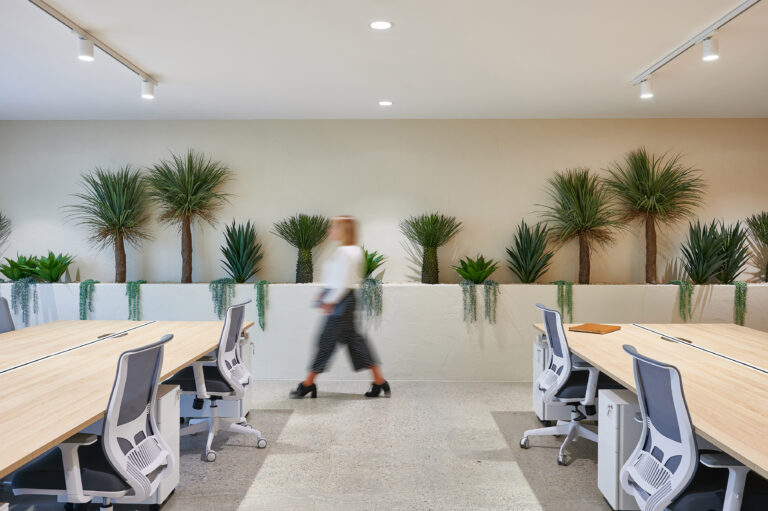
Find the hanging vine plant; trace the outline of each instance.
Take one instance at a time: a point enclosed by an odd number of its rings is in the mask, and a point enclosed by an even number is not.
[[[79,312],[80,320],[87,320],[88,312],[93,312],[93,306],[92,301],[95,288],[94,284],[99,282],[89,278],[88,280],[82,281],[79,286]]]
[[[747,283],[742,281],[733,282],[735,287],[734,304],[734,322],[739,325],[744,326],[746,309],[747,287]]]
[[[569,281],[559,280],[552,283],[557,285],[557,304],[563,318],[567,315],[568,319],[568,322],[573,322],[573,304],[572,289],[573,283]]]
[[[368,277],[364,279],[360,286],[361,309],[366,315],[369,318],[381,316],[382,312],[383,296],[383,286],[381,281],[377,279]]]
[[[462,288],[464,313],[464,322],[475,322],[477,318],[476,289],[476,284],[483,284],[485,292],[485,316],[491,323],[495,323],[495,308],[496,296],[498,293],[498,284],[488,279],[498,267],[498,263],[492,259],[487,260],[480,254],[476,259],[468,258],[460,260],[460,266],[454,266],[455,271],[464,279],[460,284]],[[496,291],[489,294],[489,289],[492,290],[495,286]]]
[[[13,281],[12,290],[12,308],[15,314],[22,313],[22,320],[25,326],[29,326],[31,313],[30,310],[30,305],[32,305],[32,312],[37,315],[39,308],[39,303],[36,277],[28,276]]]
[[[209,282],[209,289],[212,301],[214,307],[214,311],[219,319],[223,318],[224,314],[229,307],[234,297],[235,287],[235,280],[231,278],[222,278]]]
[[[669,282],[669,284],[673,284],[678,286],[678,310],[680,318],[684,321],[688,321],[692,316],[692,304],[693,284],[687,281],[679,280],[674,280]]]
[[[464,279],[460,284],[462,290],[463,300],[463,318],[466,323],[474,323],[477,319],[476,288],[474,281]]]
[[[256,292],[256,304],[258,319],[258,324],[263,332],[265,328],[265,314],[268,303],[268,291],[269,281],[265,280],[259,280],[254,285]]]
[[[484,290],[484,315],[490,324],[496,324],[496,313],[498,296],[500,292],[499,284],[496,281],[488,279],[483,282]]]
[[[140,301],[140,286],[147,282],[144,280],[138,280],[134,281],[130,281],[126,283],[126,294],[128,297],[129,312],[128,319],[131,320],[137,321],[141,319]]]

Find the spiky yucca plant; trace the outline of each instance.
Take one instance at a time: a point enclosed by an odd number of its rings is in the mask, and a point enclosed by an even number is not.
[[[236,283],[244,283],[259,271],[258,264],[262,257],[262,244],[257,242],[257,233],[254,225],[249,221],[245,224],[236,224],[234,220],[232,224],[226,226],[224,234],[226,243],[220,248],[224,258],[221,262],[225,270]]]
[[[478,255],[476,259],[469,258],[461,259],[459,266],[452,266],[463,279],[477,284],[481,284],[491,276],[498,268],[498,263],[492,259],[486,260],[483,255]]]
[[[51,250],[47,255],[37,259],[37,267],[34,272],[36,277],[43,282],[49,282],[53,283],[58,282],[66,271],[68,267],[73,261],[74,257],[68,254],[54,254]]]
[[[230,179],[232,173],[225,165],[191,149],[184,155],[176,155],[172,153],[170,160],[163,160],[149,169],[148,180],[150,196],[161,208],[160,221],[178,225],[181,232],[181,244],[182,266],[181,282],[188,283],[192,281],[192,225],[197,218],[203,220],[211,225],[215,225],[215,215],[219,208],[228,200],[229,194],[220,191],[220,187]]]
[[[6,264],[0,265],[0,272],[7,278],[12,281],[16,281],[30,277],[35,277],[38,266],[38,257],[30,256],[17,255],[16,260],[6,258]]]
[[[590,257],[595,245],[608,245],[614,241],[614,230],[622,226],[607,188],[597,175],[592,174],[588,168],[577,168],[555,173],[548,181],[549,204],[545,205],[544,216],[548,223],[552,236],[562,244],[576,237],[579,242],[579,284],[586,284],[590,283]]]
[[[313,215],[299,214],[275,223],[273,227],[272,233],[282,238],[290,244],[298,249],[298,255],[296,267],[296,283],[309,283],[313,281],[312,249],[323,241],[327,236],[329,221],[327,217],[320,215]]]
[[[547,250],[549,230],[546,224],[537,223],[532,229],[523,219],[514,237],[512,246],[506,249],[508,256],[508,265],[511,271],[519,278],[522,283],[533,283],[547,271],[550,265],[550,259],[554,256],[553,252]]]
[[[723,261],[721,266],[715,276],[721,282],[727,284],[732,284],[743,271],[749,257],[747,231],[738,220],[735,224],[728,226],[721,223],[718,230],[718,235],[720,242],[720,251],[723,257]]]
[[[457,221],[455,217],[444,215],[440,213],[431,213],[407,218],[400,223],[400,230],[410,241],[421,246],[423,251],[422,260],[422,283],[435,284],[439,283],[439,273],[437,249],[449,242],[462,228],[462,223]]]
[[[5,243],[9,237],[11,233],[11,221],[5,216],[0,212],[0,249],[1,251]]]
[[[719,233],[719,227],[717,222],[713,221],[709,224],[701,224],[698,220],[694,223],[690,223],[688,237],[682,247],[683,256],[681,261],[684,272],[694,284],[706,284],[719,272],[722,267],[725,257],[722,251],[722,245]]]
[[[768,212],[765,211],[758,214],[755,214],[746,219],[746,221],[755,244],[761,245],[764,250],[768,248]],[[767,265],[764,269],[765,273],[764,280],[768,283],[768,261],[766,261]]]
[[[647,283],[657,284],[657,250],[656,229],[657,225],[674,223],[692,216],[695,209],[701,205],[705,186],[696,169],[682,165],[680,154],[672,157],[649,155],[645,148],[641,147],[628,153],[623,162],[613,163],[608,169],[610,176],[606,183],[615,195],[624,221],[641,220],[645,228],[646,257],[645,270]]]
[[[364,278],[370,278],[373,272],[383,265],[387,258],[382,254],[380,254],[376,251],[369,251],[363,247],[363,250],[365,259]]]
[[[146,227],[149,216],[148,210],[149,202],[146,183],[140,172],[127,165],[114,172],[99,168],[82,177],[83,192],[73,195],[82,202],[66,207],[75,218],[90,231],[90,241],[101,248],[112,247],[114,251],[115,263],[115,282],[122,283],[126,282],[126,243],[138,246],[142,240],[150,237]]]

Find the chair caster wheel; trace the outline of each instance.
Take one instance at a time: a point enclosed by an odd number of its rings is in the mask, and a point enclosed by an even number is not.
[[[529,447],[529,441],[528,437],[523,437],[520,441],[520,443],[519,444],[522,449],[528,449]]]
[[[160,505],[158,504],[151,504],[148,509],[150,510],[148,511],[160,511]]]
[[[210,462],[214,462],[216,459],[216,455],[215,451],[208,451],[206,454],[206,461]]]
[[[558,455],[557,461],[558,465],[565,466],[567,465],[567,457],[564,455]]]
[[[553,425],[553,421],[551,420],[540,420],[540,423],[545,427],[550,427]]]
[[[267,447],[267,440],[263,438],[260,438],[257,443],[257,447],[260,449],[263,449]]]

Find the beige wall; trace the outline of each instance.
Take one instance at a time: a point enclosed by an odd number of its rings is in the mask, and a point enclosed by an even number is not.
[[[768,207],[768,119],[651,120],[313,121],[0,121],[0,211],[12,218],[14,230],[4,255],[52,250],[76,254],[82,277],[110,281],[114,275],[112,251],[97,252],[88,243],[85,230],[65,218],[62,208],[78,190],[78,175],[96,166],[113,167],[129,163],[142,167],[191,146],[229,164],[237,177],[227,190],[237,195],[221,213],[221,221],[253,219],[266,249],[260,277],[277,283],[294,280],[295,249],[268,232],[274,221],[300,211],[327,214],[351,213],[361,218],[363,244],[389,256],[384,280],[399,282],[418,277],[405,253],[397,225],[406,216],[437,209],[458,217],[466,226],[453,243],[440,250],[442,282],[458,281],[450,266],[462,256],[479,253],[502,260],[519,219],[536,220],[537,203],[545,201],[544,185],[553,171],[582,165],[600,169],[640,144],[655,152],[683,152],[686,162],[700,167],[710,187],[700,217],[736,220]],[[128,278],[175,282],[180,276],[180,245],[175,228],[152,225],[156,239],[145,243],[141,252],[129,251]],[[644,274],[643,238],[639,226],[633,226],[614,246],[596,253],[593,262],[593,282],[642,282]],[[220,230],[204,225],[194,231],[194,281],[207,281],[224,276],[219,264]],[[571,242],[557,251],[553,266],[543,280],[577,279],[577,246]],[[659,268],[664,269],[677,257],[686,226],[680,225],[661,234]],[[505,265],[494,277],[501,282],[515,281]],[[323,262],[322,248],[315,262]]]

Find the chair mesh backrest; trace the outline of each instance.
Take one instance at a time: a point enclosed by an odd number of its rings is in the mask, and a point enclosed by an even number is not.
[[[675,367],[640,355],[632,346],[625,345],[624,349],[633,357],[634,373],[639,404],[643,420],[643,432],[635,450],[622,468],[621,481],[626,491],[640,497],[641,508],[645,510],[665,509],[685,488],[693,477],[697,466],[698,454],[693,427],[685,400],[680,375]]]
[[[117,373],[104,422],[103,435],[103,444],[106,455],[111,464],[133,489],[136,496],[146,496],[151,494],[159,481],[159,469],[172,466],[174,462],[170,449],[159,433],[155,416],[157,386],[163,360],[163,345],[172,339],[173,335],[166,335],[158,342],[138,349],[127,351],[120,356]]]
[[[545,329],[550,355],[546,369],[542,372],[537,380],[537,384],[541,390],[545,391],[543,398],[547,401],[551,400],[567,380],[571,371],[571,358],[563,327],[561,315],[557,310],[551,309],[537,303],[536,307],[542,310]]]
[[[226,380],[236,393],[240,393],[250,381],[250,374],[247,368],[242,362],[240,350],[240,337],[245,315],[245,307],[251,300],[235,305],[228,308],[219,344],[217,363],[218,369]]]
[[[15,330],[15,328],[7,300],[4,298],[0,298],[0,334],[8,332]]]

